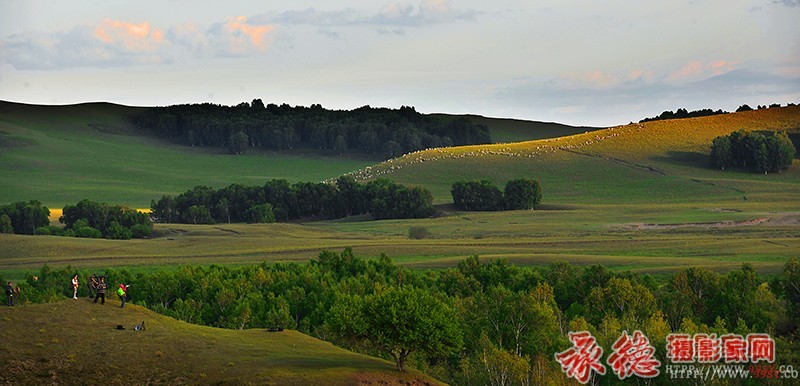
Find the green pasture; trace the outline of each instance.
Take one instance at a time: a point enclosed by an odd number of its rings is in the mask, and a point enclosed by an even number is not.
[[[351,352],[295,331],[269,332],[262,329],[233,330],[194,325],[157,314],[141,306],[129,304],[123,309],[118,307],[119,301],[111,295],[105,305],[95,304],[86,298],[64,300],[54,303],[0,308],[0,354],[6,359],[0,362],[0,382],[10,384],[39,384],[43,383],[66,384],[128,384],[132,382],[146,384],[305,384],[349,385],[362,383],[385,384],[439,384],[435,380],[416,371],[401,373],[388,361]],[[145,331],[134,331],[133,327],[144,321]],[[126,330],[117,330],[116,325],[122,325]]]
[[[284,261],[308,262],[324,249],[338,250],[351,246],[357,255],[374,258],[384,252],[399,263],[416,269],[454,267],[460,259],[476,254],[486,258],[506,258],[517,264],[536,265],[565,260],[578,265],[603,264],[618,270],[629,269],[657,274],[668,273],[687,266],[701,266],[724,272],[750,262],[764,274],[776,273],[800,247],[800,164],[780,173],[765,175],[744,170],[716,170],[709,167],[705,152],[714,136],[741,128],[747,129],[800,127],[800,107],[793,107],[701,118],[623,126],[555,139],[419,152],[375,167],[383,176],[403,184],[423,186],[431,190],[442,215],[431,219],[371,221],[363,217],[304,223],[258,225],[236,224],[203,225],[157,224],[152,239],[120,241],[37,236],[0,235],[0,277],[19,278],[45,265],[96,268],[165,269],[184,264],[243,264]],[[212,151],[190,148],[143,136],[121,119],[136,109],[110,105],[86,105],[48,108],[0,104],[0,128],[5,146],[0,154],[0,202],[37,198],[53,208],[85,198],[142,207],[162,194],[177,193],[199,184],[221,187],[230,183],[262,184],[267,178],[320,181],[367,165],[369,160],[307,154],[260,153],[236,157]],[[538,178],[543,188],[543,205],[539,210],[485,213],[456,211],[451,206],[450,186],[455,180],[489,178],[502,187],[507,180],[520,177]],[[408,239],[409,227],[426,227],[431,237],[420,240]],[[523,127],[516,125],[505,134],[522,135]]]
[[[21,105],[0,102],[0,187],[0,202],[5,203],[22,200],[37,199],[52,208],[61,208],[85,198],[97,201],[125,205],[138,208],[149,208],[150,200],[159,198],[164,194],[178,194],[199,184],[218,188],[234,183],[261,185],[268,180],[282,178],[291,181],[320,181],[374,163],[368,158],[329,156],[313,153],[251,152],[236,157],[220,149],[203,149],[174,144],[140,133],[128,120],[137,108],[103,104],[46,107]]]

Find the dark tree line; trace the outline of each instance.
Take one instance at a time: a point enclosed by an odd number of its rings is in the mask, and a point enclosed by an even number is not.
[[[653,121],[675,119],[700,117],[725,114],[729,113],[721,109],[715,110],[706,108],[698,110],[690,111],[684,108],[678,108],[675,112],[668,110],[663,112],[659,115],[654,117],[645,118],[639,121],[639,123]],[[734,111],[738,112],[751,111],[755,110],[747,104],[743,104]],[[768,106],[766,105],[758,105],[757,109],[777,108],[782,106],[778,103],[773,103]],[[786,105],[789,106],[794,106],[793,102]]]
[[[28,202],[17,202],[5,205],[0,205],[0,233],[8,233],[32,235],[36,233],[37,228],[49,225],[49,220],[50,210],[39,201],[33,200]]]
[[[674,119],[691,118],[725,114],[729,113],[720,109],[716,110],[710,109],[703,109],[691,111],[688,111],[684,108],[678,108],[675,112],[668,110],[663,112],[659,115],[654,117],[645,118],[639,121],[639,123],[654,121]]]
[[[541,202],[542,196],[541,187],[538,181],[526,178],[519,178],[507,182],[503,192],[491,180],[458,181],[452,185],[451,192],[456,207],[463,210],[478,211],[492,211],[533,209]]]
[[[153,224],[148,214],[133,209],[118,205],[111,205],[84,199],[74,205],[68,205],[64,207],[59,221],[65,225],[63,230],[53,228],[40,230],[40,233],[80,237],[118,239],[145,238],[151,236]]]
[[[281,263],[236,267],[213,265],[209,267],[185,266],[174,270],[132,274],[127,271],[106,271],[109,283],[133,283],[132,301],[174,318],[193,323],[233,329],[255,328],[294,329],[355,350],[394,359],[401,370],[406,363],[452,384],[569,384],[552,354],[568,349],[567,331],[590,331],[607,353],[622,331],[642,330],[656,349],[656,358],[666,364],[665,336],[672,332],[717,334],[768,333],[777,340],[776,365],[800,364],[800,329],[800,260],[791,257],[780,273],[767,282],[749,264],[724,274],[697,267],[684,268],[659,281],[649,275],[626,271],[616,272],[600,265],[580,267],[561,262],[539,267],[517,267],[504,259],[482,260],[473,255],[449,269],[422,271],[396,265],[385,255],[372,259],[360,258],[347,249],[340,253],[325,251],[308,264]],[[25,301],[55,301],[73,295],[64,284],[75,274],[87,279],[91,272],[68,269],[54,271],[45,266],[37,277],[20,284]],[[662,375],[647,382],[659,385],[676,384],[662,369]],[[602,384],[628,384],[612,375],[605,375]],[[86,287],[81,286],[78,295],[87,296]]]
[[[796,150],[793,143],[785,132],[762,132],[738,130],[726,136],[717,137],[712,141],[711,152],[711,161],[713,165],[724,170],[725,167],[734,166],[753,169],[760,172],[776,172],[788,168],[792,164]]]
[[[382,178],[362,185],[349,176],[342,176],[334,184],[305,182],[290,184],[285,180],[270,180],[262,186],[245,186],[237,183],[218,190],[203,186],[198,186],[174,197],[167,195],[151,203],[151,216],[156,222],[201,224],[242,222],[261,223],[307,218],[336,218],[371,213],[375,219],[409,218],[423,218],[432,216],[436,211],[432,206],[432,195],[427,189],[420,187],[406,187]]]
[[[323,109],[318,103],[309,107],[269,104],[265,106],[259,98],[249,104],[244,102],[236,106],[225,106],[207,103],[178,105],[149,108],[135,119],[140,127],[167,138],[193,146],[209,146],[227,148],[232,154],[240,154],[249,147],[278,150],[286,150],[301,146],[315,149],[334,150],[340,154],[353,150],[390,157],[427,148],[491,143],[489,129],[484,125],[472,123],[468,118],[462,118],[447,122],[418,113],[413,107],[404,106],[399,109],[377,108],[366,106],[351,111]]]

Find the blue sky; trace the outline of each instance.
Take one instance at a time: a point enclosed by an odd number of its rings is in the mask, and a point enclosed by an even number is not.
[[[639,1],[484,1],[460,0],[384,1],[182,1],[0,0],[0,99],[31,103],[54,104],[103,101],[132,105],[162,105],[193,102],[234,104],[260,97],[265,103],[320,104],[327,108],[350,109],[365,105],[393,107],[412,105],[422,112],[464,113],[599,126],[625,123],[681,107],[733,110],[741,104],[800,103],[800,0],[647,2]]]

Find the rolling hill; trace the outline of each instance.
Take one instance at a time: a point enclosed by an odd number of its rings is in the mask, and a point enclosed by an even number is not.
[[[268,179],[283,178],[292,182],[325,180],[373,164],[377,159],[359,155],[338,155],[302,150],[288,152],[252,151],[240,156],[231,156],[221,149],[197,148],[174,144],[154,137],[131,124],[130,117],[143,109],[104,103],[92,103],[63,106],[39,106],[0,101],[0,187],[0,203],[36,199],[55,209],[74,203],[84,198],[139,208],[149,208],[150,200],[159,198],[164,194],[177,194],[197,185],[205,185],[218,188],[234,183],[261,185]],[[470,117],[490,126],[502,138],[543,138],[571,133],[568,126],[519,121],[509,124],[506,120]]]
[[[269,332],[262,330],[227,330],[190,324],[159,315],[140,306],[130,304],[124,309],[119,308],[118,301],[110,300],[104,305],[92,304],[90,299],[82,298],[75,301],[71,299],[53,303],[0,308],[0,384],[109,384],[113,385],[142,384],[215,384],[348,385],[358,384],[407,385],[432,385],[440,383],[418,372],[399,373],[391,362],[347,351],[295,331]],[[144,321],[145,331],[135,331],[133,327]],[[117,330],[116,325],[122,325],[126,330]]]
[[[417,152],[354,172],[359,179],[387,177],[404,184],[421,185],[431,190],[444,216],[429,219],[370,221],[360,218],[287,224],[156,225],[154,239],[129,241],[0,235],[0,276],[15,279],[47,262],[53,266],[106,267],[111,266],[135,269],[170,269],[177,264],[248,264],[266,261],[306,261],[316,258],[321,249],[340,249],[350,245],[359,256],[374,257],[385,252],[399,264],[422,268],[453,267],[460,259],[476,254],[488,258],[505,258],[517,264],[534,265],[564,260],[579,265],[604,264],[615,269],[629,269],[660,274],[694,265],[726,272],[748,262],[762,273],[776,273],[800,246],[800,168],[797,164],[782,173],[765,175],[742,170],[716,170],[709,167],[707,153],[711,138],[736,130],[793,129],[800,127],[800,107],[794,106],[707,117],[626,125],[563,137],[524,142],[428,150]],[[462,212],[450,207],[450,186],[454,180],[488,178],[502,186],[508,179],[526,176],[541,180],[544,194],[542,210],[503,212]],[[148,193],[169,185],[182,192],[175,180],[139,180],[148,190],[128,190],[123,187],[131,177],[120,177],[120,182],[106,186],[92,180],[50,179],[59,174],[38,168],[31,178],[42,182],[30,188],[2,171],[3,183],[27,199],[37,191],[52,197],[67,187],[81,187],[105,194],[107,200],[127,194],[138,204]],[[214,155],[192,153],[190,149],[155,143],[152,148],[172,150],[168,159],[204,158],[206,163],[188,163],[176,178],[186,184],[185,173],[200,180],[218,181],[245,176],[214,165]],[[306,159],[298,158],[311,169],[296,168],[295,178],[307,170],[331,176],[337,173]],[[425,240],[408,239],[409,227],[426,227],[431,235]],[[91,174],[93,165],[75,162],[76,174]],[[56,135],[48,130],[25,129],[34,138]],[[24,147],[14,147],[15,158],[25,153]],[[29,152],[25,162],[35,162],[37,157]],[[134,136],[128,142],[152,140]],[[3,152],[2,162],[13,160]],[[57,117],[40,118],[54,123]]]

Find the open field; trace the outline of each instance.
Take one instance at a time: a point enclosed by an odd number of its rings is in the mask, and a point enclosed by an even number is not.
[[[157,224],[154,239],[122,241],[0,235],[0,276],[15,278],[42,265],[92,267],[124,266],[139,269],[167,269],[178,264],[243,264],[267,261],[306,261],[316,258],[320,250],[352,246],[356,254],[372,258],[384,252],[401,264],[422,268],[453,267],[459,259],[472,255],[507,258],[518,264],[542,264],[562,260],[578,264],[604,264],[616,269],[630,269],[662,275],[692,264],[726,272],[748,261],[763,273],[774,274],[800,247],[800,168],[797,163],[784,173],[766,175],[740,170],[719,171],[708,167],[706,155],[711,138],[739,129],[795,129],[800,127],[800,107],[787,107],[700,118],[627,125],[555,139],[506,144],[428,150],[408,155],[353,173],[360,178],[387,177],[404,184],[422,185],[430,189],[445,216],[418,220],[366,221],[359,219],[271,225],[222,224],[207,226]],[[523,176],[540,179],[544,193],[543,210],[494,213],[461,212],[450,209],[450,184],[457,179],[489,178],[502,185],[509,179]],[[225,173],[219,169],[204,169],[194,173],[190,164],[186,173],[229,178],[243,178],[237,173]],[[413,226],[426,227],[432,236],[423,240],[408,240],[408,229]],[[43,183],[43,190],[57,191],[57,185]],[[337,173],[314,170],[330,178]],[[88,183],[89,188],[104,191],[103,187]],[[188,150],[176,147],[173,152]]]
[[[283,178],[292,182],[325,180],[375,163],[376,159],[359,155],[322,155],[318,152],[297,150],[289,152],[252,151],[239,156],[232,156],[223,149],[211,148],[193,148],[156,138],[137,129],[129,119],[143,108],[98,103],[64,106],[34,106],[0,101],[0,187],[0,203],[36,199],[53,208],[61,208],[84,198],[138,208],[148,208],[152,199],[158,199],[164,194],[177,194],[197,185],[204,185],[219,188],[234,183],[261,185],[268,179]],[[568,126],[522,121],[512,121],[479,117],[481,122],[497,129],[500,136],[525,139],[546,138],[573,133]]]
[[[157,314],[140,306],[130,304],[124,309],[119,308],[117,300],[109,300],[106,305],[92,304],[90,299],[82,298],[76,301],[71,299],[53,303],[0,308],[0,354],[4,358],[0,363],[0,384],[101,384],[124,385],[133,384],[270,384],[327,385],[375,384],[431,385],[439,382],[417,372],[399,373],[391,362],[347,351],[295,331],[269,332],[259,329],[237,331],[194,325]],[[135,332],[133,326],[144,321],[147,330]],[[125,330],[116,330],[116,325],[124,325]]]

